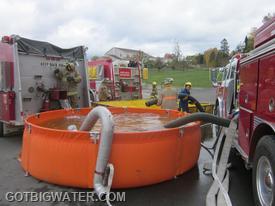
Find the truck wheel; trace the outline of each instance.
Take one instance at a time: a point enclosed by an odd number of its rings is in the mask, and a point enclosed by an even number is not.
[[[274,180],[275,168],[275,136],[268,135],[261,138],[257,145],[256,150],[254,157],[252,177],[253,179],[253,194],[256,205],[261,206],[269,206],[274,205],[275,201],[275,184]]]
[[[4,135],[4,123],[2,122],[0,122],[0,137],[3,137]]]

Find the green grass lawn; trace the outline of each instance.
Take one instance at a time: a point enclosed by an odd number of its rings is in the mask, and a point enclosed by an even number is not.
[[[191,82],[193,87],[207,88],[211,88],[211,83],[209,79],[209,70],[204,68],[198,68],[194,69],[187,69],[183,71],[168,69],[156,70],[158,69],[149,69],[149,78],[148,80],[144,80],[145,83],[151,83],[155,80],[159,85],[166,78],[170,77],[174,79],[174,81],[173,85],[178,87],[182,87],[183,86],[185,82],[189,81]]]

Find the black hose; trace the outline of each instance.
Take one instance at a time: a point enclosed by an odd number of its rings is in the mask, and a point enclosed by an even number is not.
[[[205,111],[202,106],[199,102],[200,101],[198,101],[193,97],[189,95],[188,97],[188,101],[189,100],[193,103],[194,103],[197,109],[201,112],[205,112]]]
[[[191,122],[198,121],[202,121],[208,123],[210,123],[225,127],[229,127],[230,121],[229,119],[221,118],[211,114],[198,112],[199,113],[194,113],[187,116],[185,116],[169,122],[164,125],[165,128],[173,128],[182,126]]]
[[[158,99],[156,98],[151,98],[151,99],[145,102],[145,104],[148,108],[149,107],[153,105],[157,105],[158,101]]]

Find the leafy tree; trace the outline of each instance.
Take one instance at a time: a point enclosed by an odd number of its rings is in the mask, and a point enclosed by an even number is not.
[[[201,64],[200,65],[204,64],[204,55],[200,53],[196,56],[196,58],[197,64]]]
[[[218,51],[218,49],[216,48],[211,48],[207,50],[204,53],[204,60],[205,64],[209,67],[213,67],[216,66],[216,58]]]
[[[217,67],[224,66],[228,63],[229,59],[229,55],[225,55],[221,50],[219,50],[216,56],[216,62],[215,66]]]
[[[228,55],[223,52],[224,51],[219,50],[216,48],[212,48],[207,50],[204,52],[204,60],[205,64],[209,67],[214,67],[223,66],[227,64],[229,59],[229,53]]]
[[[147,58],[145,58],[143,62],[144,66],[150,69],[153,68],[155,68],[155,61],[153,60],[151,60]]]
[[[217,55],[218,54],[217,50],[212,50],[209,57],[209,66],[212,67],[216,67],[217,65],[216,61]]]
[[[154,67],[158,69],[159,70],[160,70],[165,66],[163,62],[160,57],[157,57],[155,61]]]
[[[204,64],[204,55],[200,53],[199,54],[188,56],[186,58],[186,62],[192,65],[200,65]]]

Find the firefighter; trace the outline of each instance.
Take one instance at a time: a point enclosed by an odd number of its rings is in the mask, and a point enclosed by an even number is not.
[[[156,105],[158,102],[158,93],[157,86],[157,82],[153,81],[155,82],[152,82],[152,89],[151,93],[150,98],[147,102],[146,100],[145,104],[148,108],[149,107],[153,105]]]
[[[156,98],[157,98],[158,94],[157,86],[157,82],[153,81],[155,82],[152,82],[152,86],[151,97],[150,96],[151,99]]]
[[[101,84],[99,90],[99,95],[98,93],[99,99],[99,101],[105,101],[110,100],[111,97],[108,91],[107,84],[106,86],[107,82],[105,79]]]
[[[185,84],[185,88],[180,90],[178,97],[180,99],[179,103],[179,107],[178,110],[181,111],[185,112],[189,112],[188,105],[188,99],[191,93],[190,92],[192,85],[192,83],[190,82],[186,82]]]
[[[61,70],[57,69],[54,71],[55,75],[60,82],[60,85],[61,89],[67,91],[67,93],[68,99],[72,108],[74,108],[78,107],[78,100],[77,87],[79,83],[80,83],[82,79],[78,71],[76,70],[75,65],[74,63],[68,63],[65,65],[65,69]]]
[[[157,105],[162,107],[160,108],[163,109],[169,109],[176,110],[177,108],[177,93],[176,89],[172,87],[173,78],[169,78],[164,80],[164,87],[159,96],[158,102]]]

